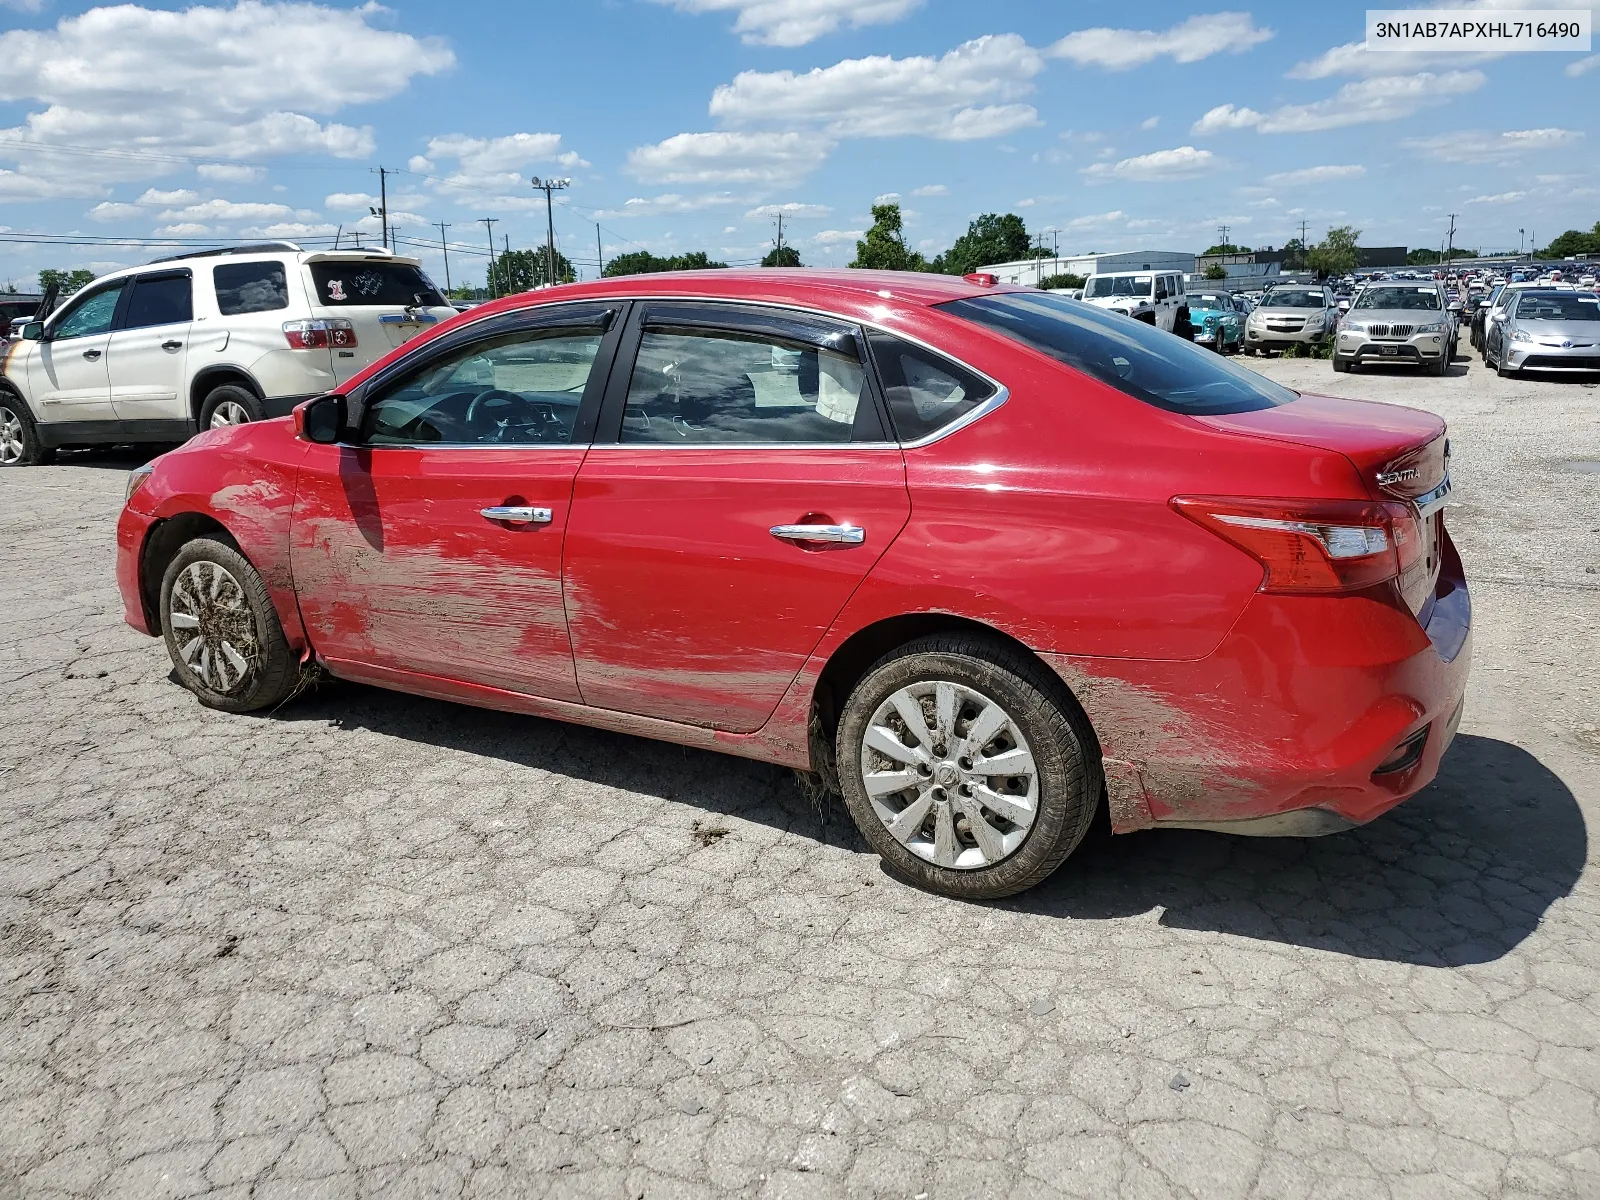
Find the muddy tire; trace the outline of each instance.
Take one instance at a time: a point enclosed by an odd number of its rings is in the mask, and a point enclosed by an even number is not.
[[[0,468],[48,464],[54,460],[55,451],[44,446],[28,404],[8,388],[0,388]]]
[[[237,549],[219,540],[201,537],[184,545],[166,568],[160,591],[161,630],[179,680],[207,707],[239,713],[274,707],[294,695],[302,675],[261,577]]]
[[[927,890],[959,899],[990,900],[1022,892],[1047,878],[1081,842],[1097,811],[1103,783],[1097,743],[1088,721],[1063,684],[1037,661],[999,640],[962,633],[919,638],[879,660],[854,688],[842,712],[835,742],[839,779],[846,804],[862,834],[895,876]]]
[[[198,430],[204,430],[260,421],[264,415],[259,400],[247,389],[239,385],[227,384],[213,389],[207,396],[201,408]]]

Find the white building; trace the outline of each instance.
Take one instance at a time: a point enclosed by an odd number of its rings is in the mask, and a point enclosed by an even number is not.
[[[1147,270],[1192,273],[1196,268],[1196,256],[1188,253],[1154,250],[1144,250],[1115,253],[1098,253],[1024,260],[978,267],[979,272],[993,274],[998,282],[1034,286],[1042,278],[1058,274],[1070,274],[1084,276],[1114,272]]]

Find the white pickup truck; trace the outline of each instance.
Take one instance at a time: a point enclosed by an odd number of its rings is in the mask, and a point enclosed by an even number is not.
[[[1182,272],[1141,270],[1090,275],[1086,281],[1083,294],[1084,302],[1115,311],[1185,337],[1192,337]]]

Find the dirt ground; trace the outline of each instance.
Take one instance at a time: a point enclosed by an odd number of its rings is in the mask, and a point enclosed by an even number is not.
[[[1256,368],[1298,388],[1419,405],[1450,420],[1457,499],[1446,518],[1462,547],[1476,608],[1476,662],[1462,732],[1434,786],[1365,830],[1310,842],[1162,831],[1094,841],[1037,891],[998,906],[961,905],[888,879],[838,810],[815,810],[788,773],[731,758],[335,683],[269,716],[204,711],[172,681],[163,645],[123,626],[111,566],[128,456],[88,454],[0,479],[0,1196],[834,1196],[1445,1197],[1600,1196],[1600,893],[1590,827],[1600,815],[1600,472],[1600,410],[1594,383],[1501,381],[1472,358],[1440,380],[1387,371],[1335,377],[1326,362],[1273,360]]]

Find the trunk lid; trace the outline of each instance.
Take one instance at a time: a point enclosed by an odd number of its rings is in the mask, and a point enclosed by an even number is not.
[[[1397,405],[1303,394],[1290,404],[1246,412],[1193,418],[1212,428],[1341,453],[1355,466],[1370,499],[1407,504],[1415,513],[1420,545],[1401,545],[1401,590],[1411,610],[1425,626],[1441,563],[1444,505],[1449,496],[1449,447],[1445,422],[1434,414]]]

